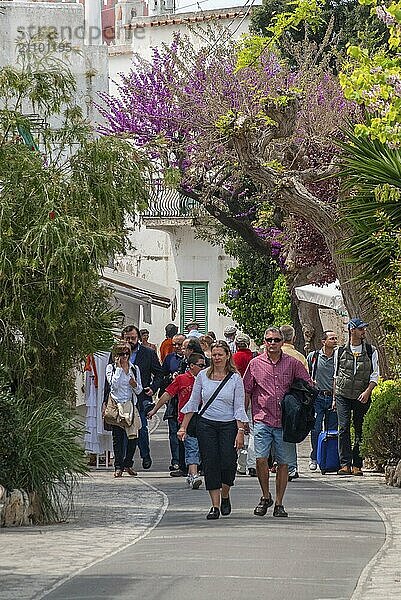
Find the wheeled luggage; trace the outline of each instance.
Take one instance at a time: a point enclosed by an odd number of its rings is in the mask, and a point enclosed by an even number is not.
[[[328,472],[337,472],[340,467],[340,463],[338,449],[338,430],[326,430],[319,433],[317,448],[317,460],[321,473],[324,474]]]

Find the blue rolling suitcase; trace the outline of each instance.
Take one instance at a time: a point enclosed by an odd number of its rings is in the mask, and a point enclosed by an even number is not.
[[[337,472],[340,467],[340,463],[338,449],[338,430],[326,430],[319,433],[317,448],[317,460],[321,473],[324,474],[327,472]]]

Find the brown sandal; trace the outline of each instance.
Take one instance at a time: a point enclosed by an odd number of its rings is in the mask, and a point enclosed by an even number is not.
[[[114,472],[114,477],[117,478],[123,477],[122,476],[123,473],[122,470],[118,469]]]
[[[258,516],[262,516],[266,515],[267,510],[273,505],[273,500],[270,493],[268,498],[261,497],[259,503],[254,510],[254,515]]]
[[[136,476],[139,474],[130,467],[124,469],[127,474],[131,476]]]

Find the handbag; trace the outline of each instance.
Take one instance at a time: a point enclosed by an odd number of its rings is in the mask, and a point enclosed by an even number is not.
[[[186,432],[188,436],[197,438],[197,425],[199,417],[203,414],[215,399],[221,390],[232,376],[234,372],[229,372],[226,376],[206,403],[198,412],[193,414],[188,424]]]
[[[115,425],[120,426],[119,420],[119,414],[118,403],[112,398],[111,394],[109,394],[107,402],[104,413],[104,421],[109,425]]]
[[[179,397],[175,396],[171,398],[167,404],[163,418],[163,420],[172,419],[177,419],[178,415],[178,398]]]

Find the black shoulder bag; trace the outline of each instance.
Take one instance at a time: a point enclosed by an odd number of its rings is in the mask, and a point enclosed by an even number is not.
[[[188,424],[187,429],[187,435],[191,437],[197,437],[197,423],[199,418],[207,409],[215,399],[221,390],[232,376],[234,372],[230,372],[221,382],[215,391],[206,403],[197,413],[194,413],[191,419]]]

